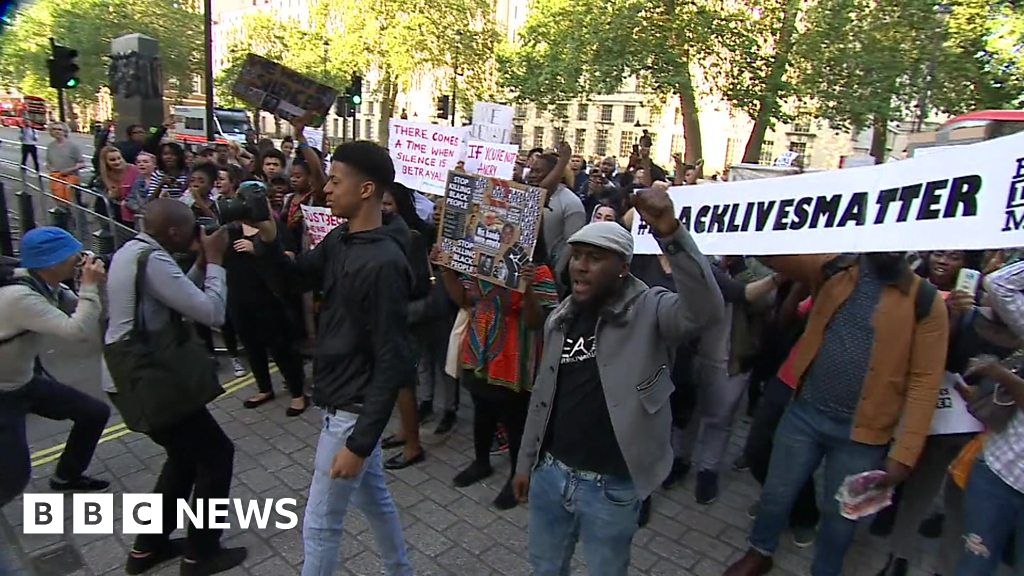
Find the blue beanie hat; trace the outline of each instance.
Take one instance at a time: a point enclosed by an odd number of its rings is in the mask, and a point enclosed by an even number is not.
[[[39,227],[31,230],[22,237],[20,244],[20,252],[21,266],[32,270],[48,268],[59,264],[82,250],[82,244],[65,230],[55,227]]]

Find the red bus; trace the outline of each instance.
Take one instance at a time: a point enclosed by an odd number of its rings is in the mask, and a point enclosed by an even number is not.
[[[922,150],[932,150],[957,145],[969,144],[1000,137],[1024,131],[1024,111],[1008,110],[984,110],[963,114],[946,121],[936,131],[911,134],[908,140],[907,152],[908,156],[920,155]]]
[[[22,125],[23,119],[27,118],[32,127],[41,130],[45,129],[47,120],[47,104],[44,99],[34,96],[25,96],[20,98],[12,97],[0,98],[0,125],[7,127],[16,127]]]

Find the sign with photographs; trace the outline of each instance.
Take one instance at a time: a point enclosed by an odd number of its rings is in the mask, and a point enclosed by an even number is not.
[[[249,53],[232,88],[232,93],[250,105],[273,114],[287,121],[313,114],[308,123],[314,127],[319,127],[337,96],[337,90],[317,82],[271,60]]]
[[[546,191],[541,188],[517,184],[509,181],[451,171],[447,175],[441,225],[438,231],[438,243],[441,251],[440,264],[455,270],[501,286],[522,292],[527,286],[521,275],[522,268],[531,261],[534,248],[540,233],[541,211],[545,202]]]

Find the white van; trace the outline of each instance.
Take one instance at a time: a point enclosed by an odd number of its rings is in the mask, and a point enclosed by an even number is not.
[[[171,113],[175,122],[173,138],[181,143],[207,143],[206,124],[206,108],[201,106],[171,106]],[[214,131],[217,142],[225,143],[229,140],[244,144],[246,131],[252,128],[248,115],[243,109],[237,109],[214,108]]]

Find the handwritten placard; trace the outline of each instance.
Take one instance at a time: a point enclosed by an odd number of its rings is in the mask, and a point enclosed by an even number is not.
[[[526,281],[522,277],[522,268],[530,261],[540,230],[541,212],[547,193],[541,188],[521,185],[510,181],[451,171],[447,176],[441,224],[438,231],[438,241],[441,253],[439,264],[498,285],[519,291],[526,290]]]
[[[473,120],[470,131],[470,135],[473,140],[501,144],[510,144],[514,117],[514,108],[510,106],[485,102],[475,102],[473,109]]]
[[[518,146],[511,144],[497,144],[489,142],[471,141],[467,144],[465,164],[465,171],[468,173],[509,180],[513,179],[513,174],[518,153]]]
[[[314,207],[301,205],[306,233],[310,244],[310,249],[319,244],[327,235],[330,232],[339,225],[345,222],[345,219],[339,217],[332,214],[330,209],[325,207]]]
[[[448,171],[453,169],[464,156],[467,129],[463,128],[455,128],[395,119],[390,119],[389,124],[389,150],[396,171],[395,181],[421,192],[443,195]]]

